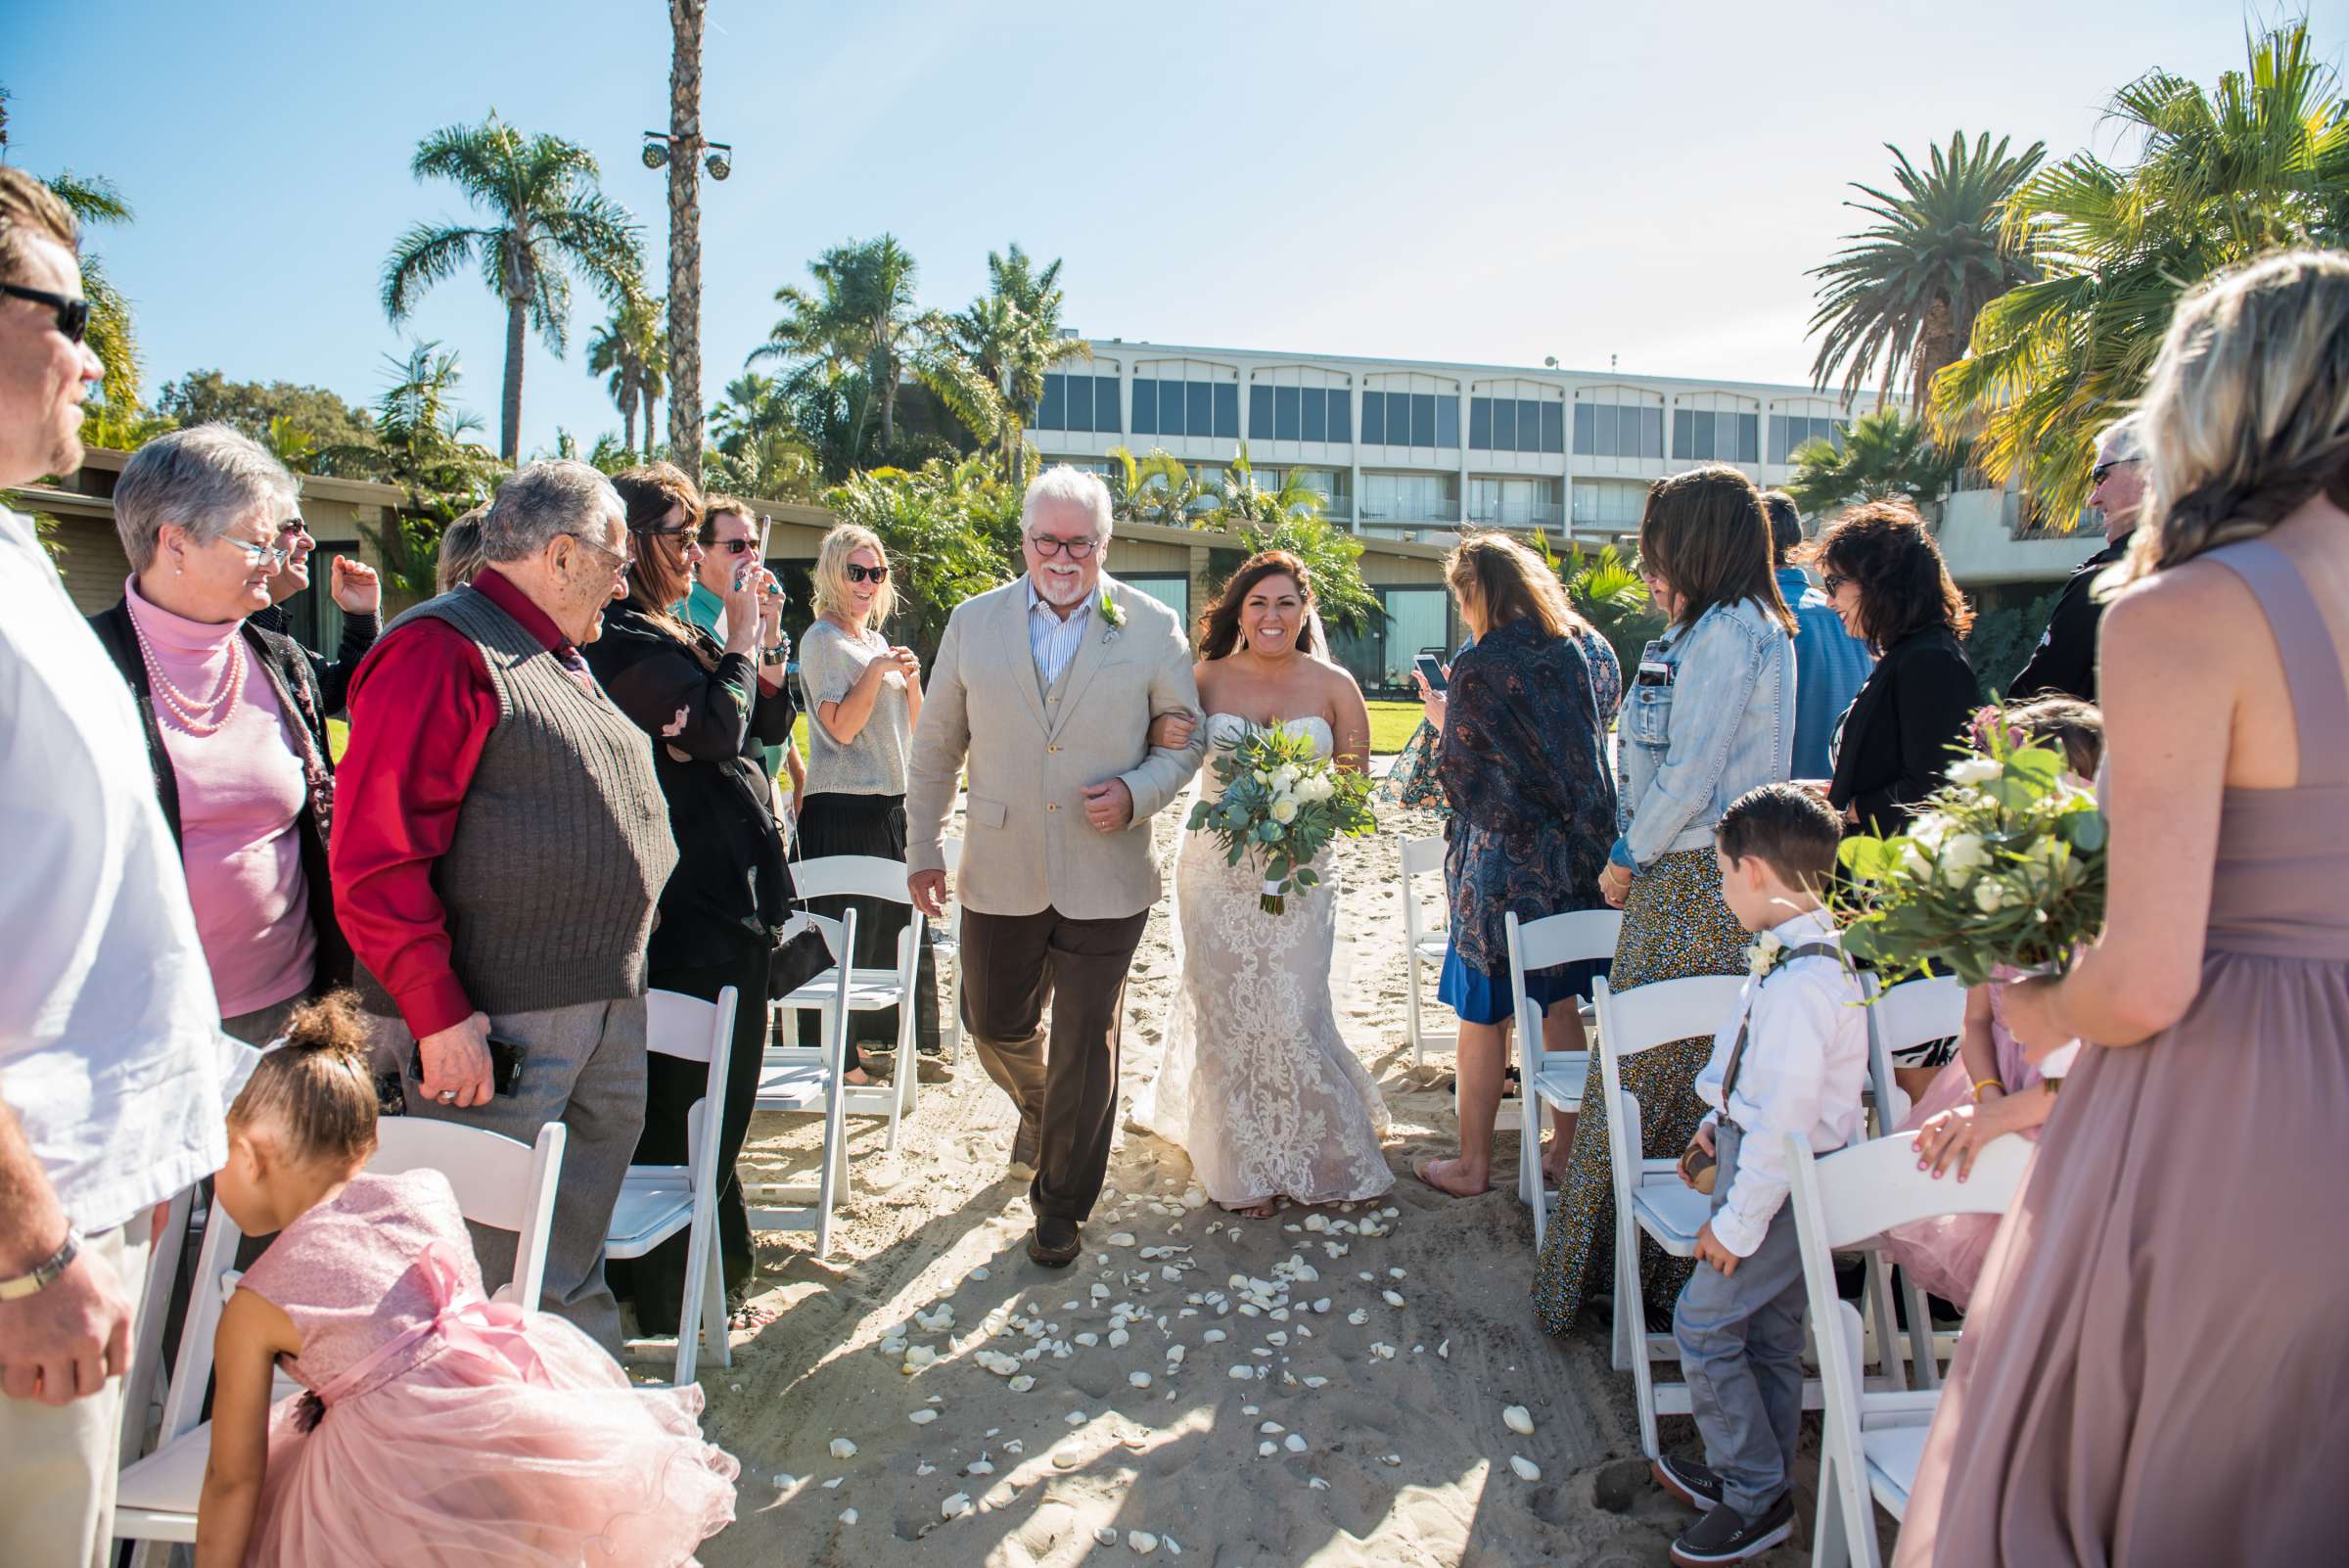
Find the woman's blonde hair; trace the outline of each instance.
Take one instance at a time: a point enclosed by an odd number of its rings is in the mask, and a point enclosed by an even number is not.
[[[436,571],[436,591],[443,595],[469,583],[487,564],[482,530],[483,520],[486,514],[486,507],[476,507],[461,515],[446,527],[439,541]]]
[[[2228,543],[2263,534],[2321,489],[2349,507],[2349,253],[2296,250],[2210,279],[2179,304],[2153,369],[2141,415],[2150,462],[2150,496],[2128,555],[2104,578],[2114,586],[2187,561]]]
[[[870,548],[887,568],[892,563],[878,535],[860,525],[840,523],[823,538],[811,576],[816,612],[848,614],[848,579],[846,570],[851,555],[860,547]],[[895,576],[878,584],[867,625],[877,627],[894,614],[897,603]]]
[[[1446,580],[1464,610],[1473,601],[1484,620],[1484,633],[1525,618],[1533,619],[1545,636],[1554,637],[1590,630],[1589,624],[1575,610],[1558,576],[1531,548],[1504,532],[1470,533],[1455,545],[1446,562]]]

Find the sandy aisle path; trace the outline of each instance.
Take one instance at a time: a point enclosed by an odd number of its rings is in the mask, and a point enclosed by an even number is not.
[[[1233,1222],[1194,1191],[1181,1150],[1126,1128],[1080,1264],[1050,1272],[1027,1261],[1025,1186],[999,1180],[1015,1118],[964,1047],[952,1084],[926,1085],[896,1155],[880,1153],[880,1124],[852,1122],[852,1186],[828,1266],[813,1262],[806,1235],[777,1236],[761,1248],[762,1303],[781,1314],[756,1333],[737,1334],[733,1368],[705,1367],[714,1436],[744,1461],[739,1522],[705,1550],[712,1568],[911,1563],[994,1568],[1134,1562],[1137,1540],[1187,1567],[1663,1563],[1671,1533],[1688,1518],[1639,1486],[1628,1514],[1601,1510],[1592,1494],[1604,1468],[1614,1491],[1636,1445],[1627,1378],[1612,1371],[1597,1335],[1552,1343],[1531,1317],[1531,1225],[1512,1191],[1452,1203],[1408,1176],[1412,1156],[1452,1146],[1449,1058],[1413,1077],[1405,1038],[1396,832],[1430,832],[1430,820],[1390,810],[1387,835],[1344,847],[1340,928],[1353,946],[1338,992],[1342,1027],[1380,1084],[1395,1124],[1386,1148],[1399,1184],[1381,1203]],[[1153,915],[1128,997],[1125,1103],[1155,1074],[1172,960],[1163,907]],[[813,1121],[761,1117],[748,1160],[794,1174],[809,1168]],[[1532,1413],[1533,1436],[1510,1433],[1501,1410],[1516,1404]],[[899,1367],[924,1350],[938,1360],[910,1376]],[[1512,1455],[1539,1466],[1538,1482],[1512,1473]],[[1514,1171],[1515,1141],[1504,1133],[1497,1163]],[[979,1358],[1036,1356],[993,1372]]]

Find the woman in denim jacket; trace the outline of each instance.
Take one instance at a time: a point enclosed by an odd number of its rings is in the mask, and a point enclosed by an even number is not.
[[[1795,621],[1775,582],[1768,516],[1758,488],[1736,468],[1713,464],[1658,482],[1649,491],[1639,536],[1640,564],[1668,630],[1648,646],[1625,695],[1618,731],[1625,821],[1600,881],[1601,892],[1626,914],[1608,984],[1617,992],[1656,981],[1744,972],[1746,936],[1723,900],[1713,854],[1713,828],[1729,802],[1758,785],[1789,778],[1796,709]],[[1584,1102],[1535,1284],[1536,1311],[1550,1333],[1570,1330],[1586,1302],[1611,1294],[1614,1222],[1604,1097],[1589,1094]],[[1649,1157],[1668,1157],[1685,1146],[1704,1109],[1692,1089],[1713,1044],[1709,1035],[1672,1043],[1625,1062],[1622,1081],[1642,1106],[1641,1144]],[[1676,1299],[1689,1266],[1649,1246],[1642,1250],[1646,1300],[1667,1305]]]

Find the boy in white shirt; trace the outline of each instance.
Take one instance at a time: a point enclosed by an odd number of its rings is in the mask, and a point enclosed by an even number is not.
[[[1800,1136],[1818,1153],[1839,1149],[1859,1134],[1868,1048],[1862,989],[1842,958],[1836,930],[1819,898],[1835,863],[1841,824],[1819,795],[1782,782],[1754,789],[1728,807],[1716,828],[1717,860],[1726,902],[1744,928],[1758,934],[1738,1013],[1721,1031],[1695,1091],[1712,1107],[1681,1162],[1682,1179],[1712,1195],[1712,1215],[1695,1239],[1697,1268],[1675,1307],[1675,1333],[1707,1462],[1668,1456],[1652,1466],[1657,1482],[1707,1513],[1673,1545],[1672,1561],[1685,1566],[1736,1562],[1758,1555],[1789,1538],[1793,1520],[1791,1482],[1801,1406],[1805,1292],[1788,1193],[1784,1137]]]

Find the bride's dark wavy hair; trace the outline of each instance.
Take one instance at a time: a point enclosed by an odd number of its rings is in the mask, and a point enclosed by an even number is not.
[[[1299,651],[1313,656],[1326,653],[1317,643],[1312,612],[1316,603],[1311,578],[1303,561],[1286,550],[1267,550],[1248,558],[1226,582],[1220,596],[1199,620],[1199,650],[1202,661],[1214,661],[1227,656],[1239,645],[1241,609],[1252,590],[1268,576],[1287,576],[1297,583],[1307,612],[1295,638]]]

